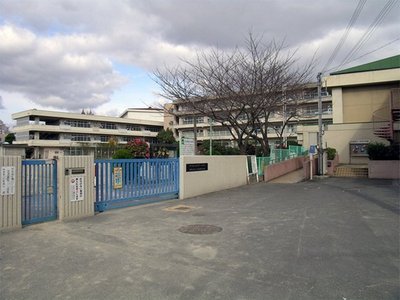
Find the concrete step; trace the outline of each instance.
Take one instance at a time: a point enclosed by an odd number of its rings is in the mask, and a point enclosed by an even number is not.
[[[368,178],[368,168],[366,167],[354,167],[344,166],[340,167],[340,166],[336,168],[334,175],[336,177],[353,177],[364,178]]]

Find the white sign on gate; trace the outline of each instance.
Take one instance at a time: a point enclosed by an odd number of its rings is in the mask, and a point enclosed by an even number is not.
[[[14,195],[15,193],[15,167],[11,166],[7,167],[2,167],[1,170],[1,192],[0,190],[1,195]]]
[[[80,175],[82,176],[71,176],[69,180],[70,180],[70,201],[83,201],[84,199],[84,176]]]
[[[193,138],[183,137],[183,135],[180,139],[180,155],[195,155],[194,139]]]

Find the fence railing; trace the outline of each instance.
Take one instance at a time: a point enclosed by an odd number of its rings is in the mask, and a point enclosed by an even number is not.
[[[179,159],[114,159],[112,160],[95,160],[96,180],[96,205],[95,207],[97,211],[102,211],[109,207],[120,207],[139,204],[139,199],[154,198],[175,194],[177,197],[179,190]]]
[[[265,166],[281,162],[289,159],[306,155],[306,150],[301,146],[294,146],[290,145],[288,149],[272,149],[269,157],[257,157],[258,175],[261,176],[263,175],[264,169]]]

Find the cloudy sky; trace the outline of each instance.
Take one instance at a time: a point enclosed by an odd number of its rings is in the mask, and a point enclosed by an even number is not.
[[[290,49],[297,49],[297,56],[302,60],[307,61],[316,53],[319,71],[324,68],[328,71],[347,61],[340,69],[399,54],[400,44],[400,9],[399,0],[160,0],[0,0],[0,119],[11,125],[11,113],[33,108],[68,111],[79,111],[83,108],[91,108],[96,114],[117,115],[129,107],[144,107],[159,101],[157,85],[152,81],[150,75],[155,68],[166,65],[172,66],[184,58],[190,58],[197,51],[214,47],[227,50],[241,45],[249,32],[261,36],[267,42],[273,39],[285,42]],[[347,31],[347,37],[340,50],[330,64],[326,66],[333,51]],[[352,27],[348,26],[352,16],[355,21]],[[360,40],[359,47],[354,48]]]

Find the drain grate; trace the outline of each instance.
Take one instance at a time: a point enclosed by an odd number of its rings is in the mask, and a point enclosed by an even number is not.
[[[219,232],[223,231],[222,230],[222,228],[214,225],[202,224],[192,224],[194,225],[189,225],[180,227],[178,230],[179,231],[183,233],[192,234],[211,234]]]

